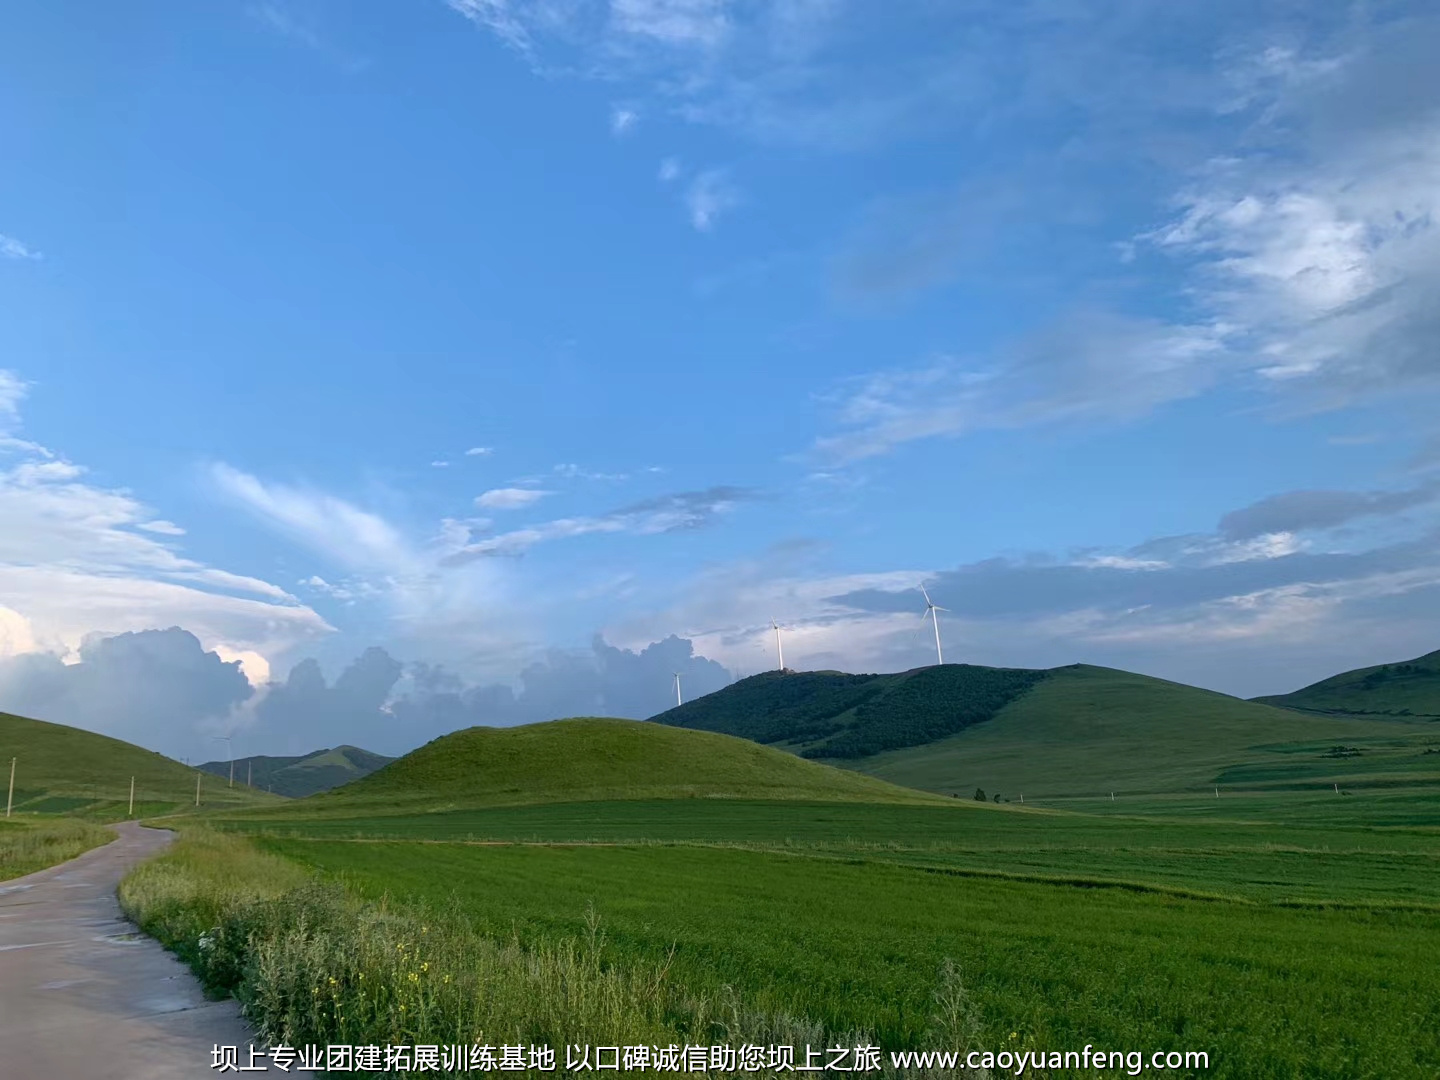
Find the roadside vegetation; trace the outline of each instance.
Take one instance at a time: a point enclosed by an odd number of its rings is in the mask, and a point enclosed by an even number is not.
[[[533,937],[476,919],[458,899],[401,903],[384,894],[368,898],[291,860],[260,849],[247,838],[190,827],[170,852],[128,874],[120,888],[121,905],[137,924],[188,962],[211,994],[236,996],[262,1039],[275,1044],[485,1044],[549,1045],[563,1056],[566,1045],[838,1045],[865,1045],[873,1036],[858,1030],[843,1032],[781,1012],[756,1010],[726,984],[696,990],[674,976],[672,953],[644,956],[615,945],[592,905],[572,932]],[[932,1014],[922,1036],[923,1044],[951,1048],[972,1043],[977,1033],[972,1009],[952,965],[938,972]]]
[[[88,821],[72,818],[19,817],[0,821],[0,882],[20,877],[68,860],[114,839],[114,832]]]

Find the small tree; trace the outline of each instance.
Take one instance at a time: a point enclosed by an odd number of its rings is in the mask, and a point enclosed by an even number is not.
[[[985,793],[982,789],[977,787],[974,797],[974,800],[983,802],[988,801]]]

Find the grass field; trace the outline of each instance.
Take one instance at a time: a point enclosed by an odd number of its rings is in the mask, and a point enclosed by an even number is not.
[[[1095,1045],[1209,1050],[1218,1076],[1419,1076],[1419,1052],[1436,1059],[1435,1026],[1440,1017],[1432,958],[1440,952],[1440,920],[1432,913],[1314,910],[1190,900],[1117,889],[1090,889],[931,874],[900,866],[824,860],[751,851],[685,847],[491,847],[269,840],[265,847],[341,876],[363,895],[427,900],[438,907],[455,897],[472,922],[501,937],[516,926],[526,944],[576,937],[593,907],[619,962],[660,963],[671,953],[675,980],[697,991],[729,986],[764,1011],[811,1017],[831,1031],[868,1030],[888,1047],[914,1045],[926,1031],[944,961],[953,960],[983,1015],[984,1044],[1001,1047],[1013,1029],[1025,1045],[1050,1049]]]
[[[71,818],[44,818],[24,816],[0,821],[0,882],[20,877],[75,857],[92,848],[108,842],[115,837],[112,831],[90,822]]]
[[[403,839],[417,842],[639,844],[726,846],[924,867],[953,873],[1138,885],[1179,893],[1281,903],[1429,904],[1440,914],[1440,831],[1396,828],[1381,831],[1350,825],[1290,825],[1210,819],[1174,820],[1019,811],[975,805],[929,806],[817,804],[719,800],[683,800],[541,805],[418,815],[266,822],[267,834],[322,839]]]
[[[269,809],[211,813],[210,854],[176,852],[125,885],[131,911],[221,988],[236,993],[268,1034],[285,1038],[454,1041],[596,1036],[710,1042],[769,1032],[769,1041],[875,1039],[888,1050],[936,1045],[972,1049],[1206,1051],[1212,1077],[1432,1080],[1440,1070],[1440,827],[1435,799],[1414,785],[1363,785],[1373,754],[1334,758],[1349,795],[1264,780],[1220,792],[1059,798],[1042,807],[915,795],[744,741],[655,725],[578,721],[498,736],[483,729],[451,736],[343,791]],[[1283,743],[1273,759],[1313,768],[1307,748]],[[1116,1074],[1033,1070],[1035,1077]]]

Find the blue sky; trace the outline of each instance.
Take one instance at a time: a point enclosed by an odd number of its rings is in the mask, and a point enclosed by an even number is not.
[[[615,661],[675,635],[693,649],[697,689],[773,664],[770,617],[788,624],[790,666],[893,670],[927,661],[916,586],[929,581],[946,614],[947,659],[1009,664],[1109,663],[1243,694],[1283,691],[1347,666],[1411,655],[1440,646],[1436,403],[1440,210],[1440,20],[1422,4],[1179,3],[794,0],[229,0],[111,5],[20,1],[2,16],[8,50],[0,85],[0,516],[0,706],[43,708],[35,656],[84,667],[86,638],[182,627],[223,661],[242,660],[255,694],[182,709],[133,735],[178,752],[223,729],[278,742],[261,715],[265,683],[313,656],[332,680],[370,645],[474,687],[559,687],[501,721],[596,708],[648,709],[637,688],[591,684],[610,661],[665,703],[672,657]],[[400,749],[434,733],[386,704],[423,693],[410,667],[376,700],[376,748]],[[106,716],[54,698],[56,716],[105,728]],[[301,724],[286,739],[336,741]]]

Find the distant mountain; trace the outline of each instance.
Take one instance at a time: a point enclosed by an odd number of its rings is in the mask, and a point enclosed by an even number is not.
[[[268,756],[262,755],[234,759],[234,775],[237,784],[249,783],[256,789],[294,798],[298,798],[335,788],[368,775],[395,760],[354,746],[344,745],[298,757]],[[231,774],[231,764],[228,760],[207,762],[198,768],[228,780]]]
[[[1357,669],[1336,675],[1288,694],[1254,698],[1256,702],[1309,712],[1358,717],[1440,719],[1440,650],[1412,660]]]
[[[854,675],[838,672],[772,672],[752,677],[653,717],[655,722],[737,735],[922,790],[970,797],[978,787],[991,795],[1046,797],[1108,795],[1110,791],[1172,792],[1207,790],[1213,785],[1252,783],[1257,769],[1273,771],[1275,781],[1330,786],[1328,751],[1369,739],[1414,733],[1381,721],[1310,715],[1138,674],[1083,664],[1044,670],[945,665],[888,675]]]

